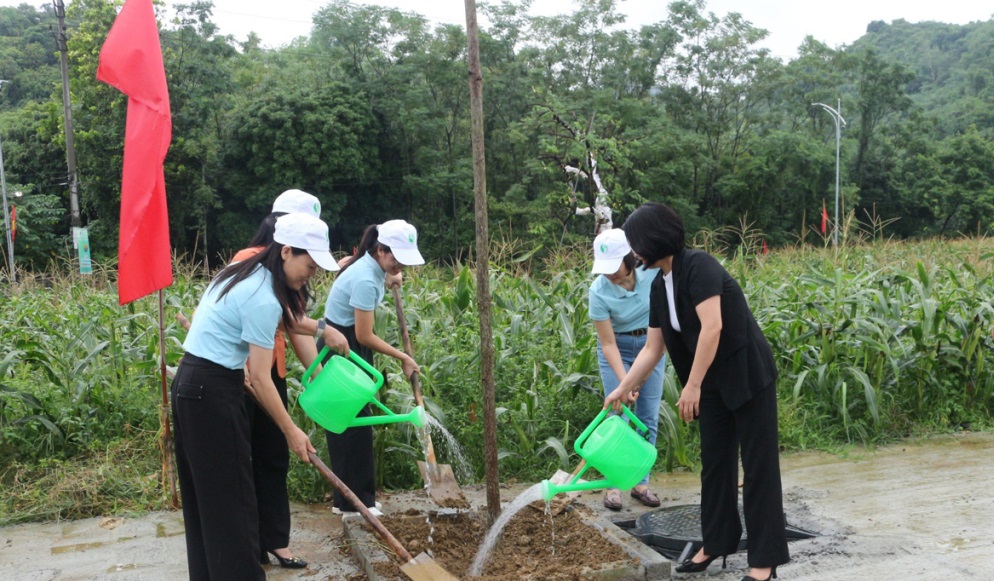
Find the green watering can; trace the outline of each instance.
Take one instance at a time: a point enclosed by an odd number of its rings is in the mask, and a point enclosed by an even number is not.
[[[637,485],[650,470],[656,461],[657,453],[655,446],[651,444],[619,415],[607,416],[608,410],[604,409],[593,420],[575,442],[574,449],[584,460],[587,465],[565,484],[556,484],[544,479],[541,484],[542,497],[548,502],[558,493],[605,488],[629,489]],[[595,467],[605,478],[597,481],[579,482],[580,477],[591,466]],[[648,428],[624,405],[621,411],[643,432],[648,433]]]
[[[339,356],[333,357],[326,362],[317,377],[312,379],[314,371],[330,350],[326,345],[306,372],[302,380],[304,390],[297,399],[299,403],[309,417],[326,430],[339,434],[352,427],[404,422],[410,422],[419,428],[425,426],[426,416],[423,407],[417,406],[406,414],[395,414],[375,398],[375,394],[383,384],[384,379],[381,373],[351,350],[348,358]],[[380,408],[386,415],[356,417],[369,401]]]

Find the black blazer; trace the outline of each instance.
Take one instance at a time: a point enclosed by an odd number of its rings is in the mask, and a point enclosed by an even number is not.
[[[756,392],[775,384],[777,373],[772,351],[749,308],[741,288],[714,257],[702,251],[685,249],[674,255],[672,269],[676,315],[682,332],[675,331],[671,325],[669,307],[662,270],[653,282],[650,298],[650,327],[661,327],[666,347],[678,376],[685,385],[691,370],[701,330],[701,323],[695,309],[702,301],[717,295],[721,296],[722,328],[715,357],[702,382],[702,390],[719,390],[723,401],[729,410],[736,409],[751,399]]]

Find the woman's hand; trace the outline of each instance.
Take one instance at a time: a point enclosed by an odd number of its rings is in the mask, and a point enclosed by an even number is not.
[[[385,280],[385,286],[388,288],[400,287],[402,285],[403,277],[402,273],[399,272],[396,274],[387,273]]]
[[[315,452],[315,449],[311,443],[306,433],[294,425],[288,434],[285,434],[287,442],[292,452],[298,456],[304,463],[310,463],[308,452]]]
[[[329,325],[324,328],[323,336],[325,344],[330,348],[338,352],[343,356],[348,356],[350,351],[347,338],[339,331],[330,325]]]
[[[695,419],[699,415],[701,392],[700,384],[688,383],[682,391],[677,403],[678,410],[680,416],[685,422],[689,422]]]
[[[605,398],[604,409],[610,407],[616,412],[620,412],[622,405],[634,402],[633,393],[619,386]]]
[[[418,365],[415,360],[411,357],[405,354],[404,358],[401,360],[403,372],[406,377],[410,380],[414,372],[420,373],[420,369]]]

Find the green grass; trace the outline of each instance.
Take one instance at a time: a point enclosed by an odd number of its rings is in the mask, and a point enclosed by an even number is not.
[[[758,254],[754,235],[744,226],[726,267],[741,283],[778,360],[781,438],[783,449],[841,450],[853,445],[874,445],[905,437],[989,428],[994,401],[994,374],[990,373],[994,242],[987,240],[855,243],[836,251],[805,246]],[[153,296],[119,308],[110,271],[83,278],[64,269],[51,273],[22,273],[16,290],[0,280],[0,506],[0,524],[154,509],[164,505],[157,442],[159,404],[157,302]],[[501,246],[491,274],[501,479],[533,482],[577,463],[572,442],[600,408],[602,397],[595,351],[596,337],[586,312],[587,248],[568,248],[518,261],[509,246]],[[483,424],[479,369],[475,274],[468,268],[425,267],[407,271],[403,293],[406,314],[428,406],[462,445],[474,480],[483,478]],[[414,432],[406,425],[377,427],[375,449],[380,487],[411,488],[422,485],[414,462],[422,455]],[[658,469],[692,468],[699,462],[697,430],[678,421],[673,408],[680,389],[670,368],[661,412]],[[176,283],[166,291],[167,361],[172,366],[180,356],[183,333],[172,318],[177,310],[192,311],[207,282],[191,265],[178,264]],[[293,460],[289,483],[294,499],[318,501],[330,490],[315,470]],[[379,359],[389,381],[382,395],[391,408],[403,412],[411,406],[410,390],[394,360]],[[302,367],[292,360],[290,376],[291,412],[324,457],[324,435],[295,404]],[[393,307],[389,300],[376,312],[376,333],[399,346]],[[316,280],[317,313],[332,279]],[[435,438],[440,462],[455,463],[451,451]],[[716,236],[703,237],[711,251],[725,253]]]

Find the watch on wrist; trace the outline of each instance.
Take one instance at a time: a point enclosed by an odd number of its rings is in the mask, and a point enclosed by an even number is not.
[[[317,331],[314,338],[320,338],[323,334],[326,327],[326,322],[323,318],[317,322]]]

